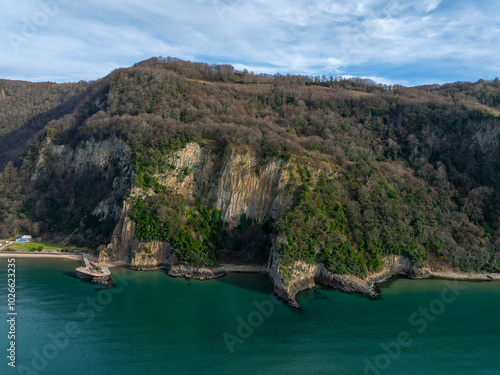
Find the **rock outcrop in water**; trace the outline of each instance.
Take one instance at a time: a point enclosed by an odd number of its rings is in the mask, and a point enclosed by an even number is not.
[[[318,284],[324,285],[343,292],[364,294],[373,297],[377,296],[376,284],[384,281],[393,276],[400,275],[404,275],[413,278],[423,278],[428,277],[430,273],[428,269],[413,266],[410,260],[402,256],[394,255],[385,257],[383,261],[384,263],[380,271],[367,276],[366,278],[362,278],[352,275],[345,274],[343,275],[335,274],[327,270],[323,264],[311,264],[301,261],[296,261],[292,265],[283,267],[281,264],[281,258],[278,248],[280,243],[287,240],[282,238],[275,242],[278,246],[273,246],[270,253],[267,271],[268,275],[274,286],[274,291],[276,295],[291,305],[295,307],[299,306],[295,298],[300,291],[306,290],[312,288]]]
[[[172,277],[183,277],[189,279],[208,280],[222,277],[226,275],[225,269],[218,267],[219,268],[196,267],[191,266],[187,265],[173,265],[168,270],[168,275]]]

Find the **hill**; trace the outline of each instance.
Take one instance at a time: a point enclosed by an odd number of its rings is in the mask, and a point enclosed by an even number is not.
[[[280,75],[258,75],[236,71],[229,65],[213,66],[170,58],[153,58],[126,69],[118,69],[99,81],[64,84],[0,81],[0,238],[21,232],[100,249],[102,257],[127,260],[133,267],[148,268],[175,264],[212,266],[225,262],[244,264],[266,264],[271,249],[280,253],[280,270],[285,281],[298,261],[313,264],[322,263],[331,273],[365,276],[380,270],[387,255],[403,255],[415,265],[433,267],[454,267],[466,271],[500,272],[500,80],[412,87],[378,85],[368,80]]]

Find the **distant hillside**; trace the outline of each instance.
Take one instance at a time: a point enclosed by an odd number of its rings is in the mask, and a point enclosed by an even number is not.
[[[368,275],[381,267],[384,255],[401,254],[419,265],[449,265],[466,270],[500,271],[500,81],[457,82],[452,84],[412,87],[378,85],[368,80],[280,75],[258,75],[235,71],[231,65],[213,66],[174,59],[152,58],[127,69],[118,69],[99,81],[60,85],[49,83],[37,84],[0,80],[0,238],[23,232],[102,250],[101,256],[125,260],[138,267],[154,267],[167,264],[215,265],[221,262],[264,264],[273,245],[280,250],[283,278],[296,260],[322,264],[336,274]]]

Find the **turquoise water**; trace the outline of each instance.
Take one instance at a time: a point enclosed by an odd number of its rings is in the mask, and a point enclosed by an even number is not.
[[[362,296],[344,294],[323,287],[301,293],[298,299],[303,309],[296,310],[276,301],[266,276],[258,274],[233,274],[221,279],[202,282],[170,278],[163,272],[136,272],[119,269],[112,270],[116,287],[109,289],[81,281],[71,276],[78,262],[67,260],[32,259],[18,258],[17,265],[16,369],[9,367],[5,354],[0,361],[0,374],[316,374],[500,374],[500,283],[475,283],[465,282],[451,285],[439,280],[415,281],[400,279],[382,288],[382,299],[370,300]],[[7,336],[7,259],[0,259],[1,312],[0,343],[4,354],[9,346]],[[261,313],[256,304],[264,308]]]

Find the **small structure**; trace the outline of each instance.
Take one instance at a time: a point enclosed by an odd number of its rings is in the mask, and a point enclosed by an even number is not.
[[[32,236],[30,235],[21,235],[17,237],[15,241],[18,242],[29,242],[31,240]]]
[[[97,283],[106,284],[109,279],[110,272],[107,267],[93,266],[90,263],[86,254],[82,252],[82,256],[85,263],[85,267],[80,267],[76,268],[76,276],[81,279],[87,279],[93,282]]]

